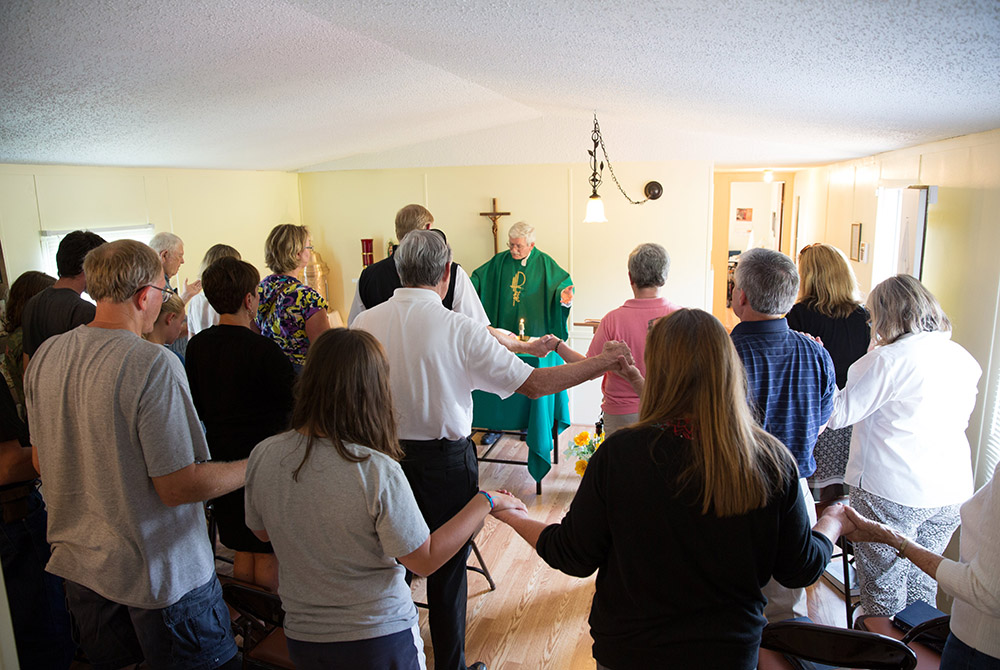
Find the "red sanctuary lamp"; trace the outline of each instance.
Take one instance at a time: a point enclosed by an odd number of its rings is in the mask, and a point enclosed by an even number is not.
[[[368,267],[374,262],[373,249],[373,239],[368,238],[366,239],[361,239],[362,255],[362,263],[363,267]]]

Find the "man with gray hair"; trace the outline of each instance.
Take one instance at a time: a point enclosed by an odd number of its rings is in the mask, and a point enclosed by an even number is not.
[[[243,487],[246,461],[227,463],[209,462],[210,455],[180,360],[164,348],[140,337],[151,330],[165,298],[174,295],[165,285],[161,261],[151,248],[132,239],[104,244],[88,253],[84,265],[90,294],[97,302],[95,319],[88,325],[47,340],[38,350],[26,370],[25,390],[36,468],[44,481],[48,511],[48,538],[53,548],[46,570],[65,579],[66,601],[88,660],[98,667],[122,667],[143,662],[153,669],[239,667],[227,610],[215,572],[214,554],[206,532],[202,502]]]
[[[567,319],[574,294],[572,279],[550,256],[535,248],[535,229],[522,221],[512,225],[508,233],[508,251],[501,252],[474,271],[471,278],[492,326],[520,334],[520,326],[523,321],[525,336],[540,336],[551,333],[564,341],[568,335]]]
[[[159,232],[151,239],[149,245],[159,255],[162,265],[167,287],[177,293],[186,304],[197,294],[201,291],[201,280],[196,280],[190,284],[185,280],[183,290],[179,292],[171,286],[170,280],[177,275],[179,268],[184,262],[184,245],[181,237],[169,232]]]
[[[623,370],[627,349],[622,343],[610,342],[602,354],[574,364],[542,369],[532,368],[502,346],[482,325],[445,308],[441,300],[449,284],[452,252],[443,239],[433,231],[414,231],[407,235],[394,255],[402,284],[389,300],[359,314],[352,327],[368,330],[384,345],[389,362],[390,383],[399,425],[399,436],[405,455],[401,465],[430,530],[436,530],[462,508],[478,491],[478,464],[472,439],[472,390],[483,390],[507,398],[516,391],[533,398],[561,391],[613,369]],[[465,670],[466,568],[469,545],[427,579],[427,596],[435,667],[439,670]],[[552,346],[543,338],[529,344],[529,354],[545,355]],[[486,670],[481,662],[471,667]]]
[[[798,292],[799,278],[794,264],[785,254],[757,247],[741,254],[735,271],[732,295],[732,309],[741,322],[733,329],[731,336],[746,370],[749,400],[762,427],[783,442],[797,460],[803,501],[812,524],[816,523],[815,504],[806,480],[816,469],[813,451],[818,436],[829,420],[836,384],[836,376],[831,357],[822,345],[807,335],[790,330],[784,317],[794,304]],[[788,589],[772,581],[762,590],[768,601],[764,614],[770,622],[808,615],[805,589]]]

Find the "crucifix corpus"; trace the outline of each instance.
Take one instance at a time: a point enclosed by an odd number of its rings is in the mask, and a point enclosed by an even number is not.
[[[479,215],[487,217],[492,221],[492,231],[494,242],[494,254],[499,253],[498,234],[498,228],[497,223],[500,217],[507,215],[510,215],[510,212],[502,212],[498,211],[497,198],[492,198],[492,212],[483,212]]]

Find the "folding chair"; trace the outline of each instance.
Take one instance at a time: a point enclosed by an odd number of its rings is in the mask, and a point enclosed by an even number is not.
[[[759,670],[771,670],[775,668],[811,668],[807,663],[819,663],[868,670],[913,670],[917,664],[917,657],[913,651],[900,641],[874,633],[828,626],[802,621],[784,621],[766,625],[762,634],[761,648],[781,653],[785,658],[779,659],[762,655]]]
[[[288,656],[286,640],[283,628],[284,612],[282,608],[280,598],[275,594],[248,583],[226,579],[222,585],[224,601],[239,615],[233,623],[234,630],[242,637],[243,669],[280,670],[295,669]]]

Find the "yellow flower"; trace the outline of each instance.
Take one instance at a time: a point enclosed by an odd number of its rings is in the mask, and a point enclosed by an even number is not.
[[[575,470],[578,475],[582,477],[588,465],[587,461],[581,460],[577,460],[575,466]]]
[[[604,438],[604,434],[602,434],[596,442],[594,446],[594,451],[595,451],[603,444]]]
[[[590,435],[587,431],[583,431],[577,435],[574,439],[574,443],[578,446],[586,446],[590,439]]]

